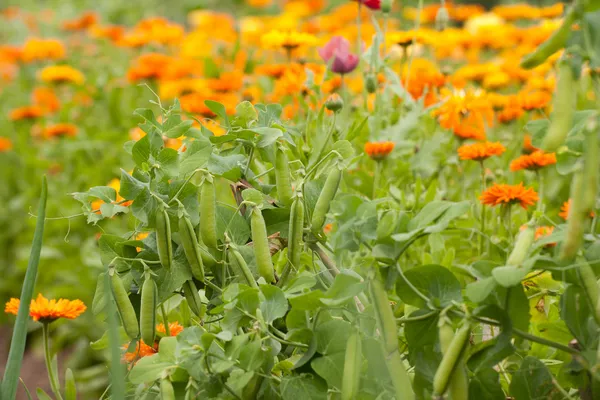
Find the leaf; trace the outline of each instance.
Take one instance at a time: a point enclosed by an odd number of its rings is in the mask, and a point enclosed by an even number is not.
[[[496,305],[489,305],[478,308],[474,311],[474,315],[481,317],[485,317],[499,322],[501,331],[499,335],[490,340],[478,344],[474,346],[469,357],[468,362],[469,369],[476,374],[483,369],[492,367],[512,354],[515,350],[512,344],[512,324],[510,318],[505,311]]]
[[[500,266],[502,267],[497,267],[492,270],[492,274],[497,283],[502,286],[508,288],[520,285],[521,281],[526,277],[530,269],[517,266]]]
[[[296,400],[300,399],[323,400],[327,400],[327,385],[321,380],[310,374],[304,374],[300,375],[283,377],[281,381],[281,393],[283,400]]]
[[[522,285],[519,285],[514,287],[507,289],[505,307],[511,319],[513,327],[522,331],[527,332],[529,331],[529,325],[531,317],[529,310],[529,301]]]
[[[321,299],[324,295],[321,290],[315,290],[309,292],[298,295],[288,296],[289,301],[294,309],[308,311],[315,310],[322,306]]]
[[[154,114],[152,110],[147,108],[139,108],[135,110],[134,111],[134,115],[138,115],[140,116],[146,121],[154,126],[160,130],[162,127],[156,120]]]
[[[264,148],[269,146],[276,142],[278,138],[282,137],[283,133],[280,129],[268,127],[257,127],[259,128],[248,129],[249,132],[252,132],[258,135],[258,141],[255,145],[259,148]]]
[[[232,241],[237,244],[245,245],[250,236],[251,232],[248,223],[237,211],[225,206],[218,204],[217,207],[217,233],[218,237],[223,237],[225,232],[227,232]]]
[[[313,370],[327,382],[330,387],[341,389],[342,385],[345,356],[344,352],[337,353],[316,358],[311,361],[311,366]]]
[[[41,388],[37,388],[36,390],[36,394],[38,398],[38,400],[52,400],[52,398]]]
[[[332,354],[345,351],[347,340],[352,331],[350,323],[342,320],[330,320],[319,325],[315,330],[315,335],[317,342],[317,351],[321,354],[325,355],[328,354]]]
[[[150,220],[150,216],[155,213],[156,204],[156,200],[150,193],[149,188],[144,188],[136,197],[131,205],[131,211],[134,216],[147,226]]]
[[[588,348],[595,343],[597,336],[597,326],[593,319],[592,314],[587,297],[584,291],[581,287],[573,285],[568,285],[561,297],[560,310],[560,316],[567,326],[569,330],[577,340],[584,348]]]
[[[484,301],[490,294],[492,294],[497,285],[496,279],[492,277],[488,277],[468,284],[466,287],[466,294],[468,298],[472,301],[476,303],[480,303]]]
[[[242,347],[238,359],[240,367],[247,371],[256,371],[260,369],[267,359],[267,354],[260,341],[258,339],[247,344]]]
[[[129,381],[134,384],[141,384],[157,380],[162,374],[164,370],[173,366],[173,363],[161,362],[159,354],[154,354],[152,355],[141,358],[134,366],[131,370],[128,376]]]
[[[431,346],[436,343],[438,335],[438,315],[434,314],[424,319],[412,321],[407,321],[405,324],[405,336],[411,351],[417,351],[426,346]],[[430,310],[425,309],[421,309],[413,312],[408,316],[412,318],[424,315],[430,312]]]
[[[349,160],[353,157],[355,153],[354,148],[350,142],[346,140],[340,140],[336,142],[335,142],[333,146],[333,150],[337,151],[341,156],[344,160]]]
[[[499,374],[492,368],[487,368],[481,370],[470,379],[469,386],[469,398],[481,400],[505,400],[506,398],[499,381]]]
[[[453,301],[462,302],[461,286],[455,275],[446,268],[438,265],[423,265],[425,266],[416,267],[404,272],[406,279],[417,289],[423,294],[431,299],[435,302],[439,302],[439,306],[445,307]],[[426,307],[424,300],[416,294],[410,286],[400,277],[396,284],[396,291],[398,295],[405,303],[422,308]]]
[[[147,184],[135,178],[126,172],[125,170],[121,169],[121,173],[119,194],[126,200],[132,200],[136,198],[142,190],[148,186]]]
[[[138,140],[133,146],[132,151],[132,156],[134,161],[138,167],[142,167],[144,163],[147,163],[150,157],[151,152],[150,149],[150,145],[149,136],[147,135]]]
[[[350,270],[344,269],[336,276],[333,284],[325,294],[325,297],[321,298],[321,302],[326,305],[332,307],[340,306],[353,299],[353,298],[364,290],[366,283],[360,281],[363,279],[357,273]]]
[[[410,222],[408,226],[408,230],[412,230],[425,227],[437,219],[451,207],[453,203],[446,201],[434,201],[427,204]]]
[[[208,169],[212,174],[220,176],[232,181],[237,181],[241,176],[240,166],[246,159],[242,154],[233,154],[225,156],[221,156],[213,153],[210,156],[208,163]]]
[[[544,363],[532,356],[526,356],[523,360],[519,369],[513,374],[510,386],[510,393],[516,400],[559,399],[563,399],[562,395],[555,387],[553,383],[554,378]]]
[[[111,298],[106,294],[106,286],[104,281],[105,277],[105,273],[100,273],[98,276],[96,287],[92,303],[92,314],[97,315],[103,311],[106,305],[107,300]]]
[[[205,100],[205,105],[214,113],[224,121],[226,126],[229,127],[230,125],[229,118],[228,118],[225,106],[223,104],[213,100]]]
[[[184,120],[175,126],[163,132],[163,135],[168,137],[171,138],[178,138],[185,135],[190,129],[194,121],[192,120]]]
[[[163,362],[175,363],[176,359],[175,355],[177,343],[177,336],[168,336],[162,338],[159,343],[159,351],[158,353],[160,357],[160,361]]]
[[[203,137],[204,138],[195,140],[186,145],[186,151],[180,154],[180,168],[179,170],[180,174],[186,175],[197,169],[205,167],[212,153],[212,146],[209,140]]]
[[[264,201],[264,196],[261,192],[257,190],[252,188],[249,188],[242,191],[242,198],[246,201],[254,203],[258,206],[262,205]]]
[[[288,309],[288,304],[283,291],[278,287],[270,285],[260,285],[260,289],[265,298],[265,300],[261,302],[260,307],[261,311],[266,322],[270,325],[276,319],[284,317]]]
[[[167,176],[172,177],[176,176],[178,173],[178,166],[179,156],[177,150],[169,148],[163,148],[159,153],[156,160],[161,170],[167,174]]]
[[[88,194],[90,197],[94,197],[100,199],[105,202],[110,203],[116,201],[116,191],[114,188],[107,186],[97,186],[89,189]]]

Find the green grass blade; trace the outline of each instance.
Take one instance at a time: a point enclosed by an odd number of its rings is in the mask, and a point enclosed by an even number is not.
[[[2,386],[2,394],[1,398],[4,400],[11,400],[15,399],[26,341],[27,331],[27,325],[29,317],[29,309],[37,276],[44,231],[47,197],[47,183],[45,175],[42,181],[41,197],[39,201],[36,226],[29,260],[21,293],[18,313],[13,331],[12,340]]]

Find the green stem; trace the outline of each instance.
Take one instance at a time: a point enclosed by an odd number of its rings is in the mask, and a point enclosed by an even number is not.
[[[247,175],[253,158],[255,149],[254,144],[251,148],[247,163],[244,172],[244,176],[247,180]]]
[[[539,170],[536,170],[537,179],[539,183],[538,190],[539,194],[539,198],[537,206],[537,210],[539,211],[543,211],[544,189],[544,173]]]
[[[163,319],[163,323],[165,327],[165,334],[168,338],[169,337],[171,336],[170,331],[169,323],[166,310],[164,304],[165,303],[161,304],[161,311]],[[152,345],[150,344],[149,344],[147,345]]]
[[[51,387],[54,394],[58,400],[63,400],[60,392],[60,386],[56,376],[54,374],[54,370],[52,366],[52,358],[50,353],[49,344],[49,322],[42,323],[43,339],[43,343],[45,362],[48,375]]]
[[[378,187],[379,179],[380,175],[381,161],[376,159],[375,164],[375,168],[373,180],[373,184],[372,199],[375,199]]]
[[[486,209],[484,204],[480,203],[481,209],[480,224],[480,230],[484,235],[486,224]],[[480,163],[481,171],[481,193],[485,192],[486,188],[485,173],[485,168],[482,160]],[[484,236],[480,234],[479,247],[479,255],[481,256],[483,252],[484,242]]]

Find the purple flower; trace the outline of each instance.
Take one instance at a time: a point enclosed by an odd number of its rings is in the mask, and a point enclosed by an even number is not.
[[[357,66],[359,62],[359,58],[357,55],[350,53],[350,42],[341,36],[333,36],[330,40],[324,47],[318,49],[318,52],[321,57],[330,67],[331,71],[335,73],[345,74],[354,70]]]

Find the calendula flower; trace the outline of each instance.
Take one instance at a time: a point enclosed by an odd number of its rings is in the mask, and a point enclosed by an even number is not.
[[[47,83],[74,83],[80,85],[85,81],[84,75],[78,70],[70,66],[66,65],[59,65],[55,66],[50,66],[46,67],[40,71],[38,75],[40,80]]]
[[[458,153],[461,160],[467,160],[482,161],[490,157],[495,155],[499,156],[507,150],[501,143],[497,142],[483,142],[463,145],[458,148]]]
[[[517,185],[503,184],[495,184],[482,193],[480,197],[480,200],[482,204],[494,206],[499,205],[510,205],[518,203],[525,209],[529,206],[534,204],[538,199],[538,194],[531,188],[525,188],[521,182]]]
[[[365,145],[365,153],[371,158],[375,160],[381,160],[387,157],[395,147],[395,143],[388,141],[383,142],[367,142]]]
[[[72,137],[76,136],[78,129],[75,125],[68,123],[57,123],[59,124],[50,125],[44,128],[42,134],[44,138],[65,137],[64,136],[68,137]]]
[[[0,136],[0,152],[6,152],[11,150],[12,148],[13,147],[12,142],[9,138]]]
[[[36,61],[51,60],[58,60],[64,58],[66,53],[65,47],[59,40],[53,39],[44,39],[33,38],[26,40],[21,55],[22,62],[28,63]]]
[[[555,153],[545,153],[542,151],[535,151],[532,153],[523,155],[512,161],[510,165],[510,171],[516,171],[525,169],[532,170],[536,170],[548,165],[556,164],[557,161]]]
[[[168,323],[170,336],[176,336],[183,331],[184,327],[176,321]],[[156,331],[164,335],[166,335],[166,331],[165,326],[162,322],[156,326]]]
[[[535,240],[538,240],[544,237],[549,236],[553,233],[555,227],[551,226],[542,226],[537,228],[536,227],[535,236]],[[552,247],[556,246],[556,243],[549,243],[545,246],[548,247]]]
[[[17,108],[10,111],[9,115],[9,119],[14,121],[21,120],[30,119],[34,119],[39,118],[45,115],[45,111],[42,107],[35,105],[27,106]]]
[[[89,11],[84,13],[79,17],[71,20],[67,20],[63,22],[62,27],[64,30],[71,31],[80,31],[85,30],[94,25],[98,22],[98,16],[94,11]]]
[[[565,220],[567,220],[569,215],[570,208],[572,200],[570,198],[569,200],[563,203],[561,207],[560,211],[558,215]],[[593,218],[595,215],[594,211],[590,213],[590,218]]]
[[[464,91],[461,90],[450,93],[446,93],[446,99],[438,109],[434,110],[433,115],[438,117],[438,121],[442,127],[452,130],[454,134],[464,139],[469,139],[484,140],[486,136],[485,131],[486,127],[492,126],[493,122],[494,112],[491,104],[487,99],[484,92]]]
[[[60,102],[58,98],[53,89],[46,87],[39,87],[33,90],[32,96],[32,100],[33,104],[40,107],[44,110],[48,112],[53,112],[57,111],[60,107]]]
[[[262,36],[261,41],[263,47],[273,49],[284,49],[287,51],[291,51],[300,47],[316,45],[317,40],[315,36],[307,33],[292,31],[285,31],[273,30]]]
[[[38,294],[37,298],[31,301],[29,313],[33,320],[45,323],[49,323],[54,321],[59,318],[74,319],[83,313],[87,308],[81,300],[73,300],[61,299],[57,300],[53,299],[49,300],[41,294]],[[9,302],[6,303],[5,310],[6,313],[17,315],[20,303],[19,299],[11,298]]]
[[[158,352],[158,349],[152,346],[147,345],[144,341],[140,339],[137,343],[136,347],[133,351],[129,352],[125,352],[122,358],[122,361],[128,364],[137,362],[141,358],[155,354]],[[122,347],[125,350],[130,346],[127,344]]]
[[[535,147],[532,143],[531,136],[527,134],[525,135],[524,136],[523,143],[522,152],[526,154],[530,154],[537,151],[540,151],[540,149]]]

